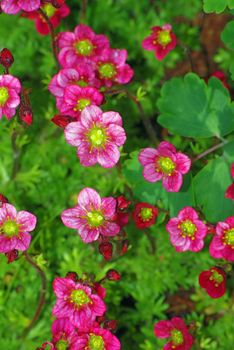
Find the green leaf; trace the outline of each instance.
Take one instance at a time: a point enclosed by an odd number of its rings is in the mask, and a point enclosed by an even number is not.
[[[229,22],[228,22],[223,31],[221,35],[222,40],[226,46],[227,47],[234,50],[234,20],[233,20]]]
[[[219,13],[223,12],[227,6],[231,9],[233,9],[234,7],[234,0],[204,0],[203,3],[203,8],[206,13],[210,13],[214,12]]]
[[[226,189],[231,183],[230,166],[223,157],[210,161],[195,177],[194,180],[194,185],[197,204],[202,209],[207,221],[214,223],[223,220],[227,217],[233,215],[234,211],[234,205],[233,201],[224,197]]]
[[[158,102],[158,106],[161,113],[157,121],[172,133],[188,137],[198,137],[205,138],[215,136],[223,136],[234,130],[234,105],[231,101],[229,93],[219,80],[215,78],[209,79],[208,85],[194,73],[189,73],[183,78],[174,78],[164,84],[161,91],[161,97]]]
[[[234,80],[234,64],[233,62],[230,66],[230,71],[232,80]]]

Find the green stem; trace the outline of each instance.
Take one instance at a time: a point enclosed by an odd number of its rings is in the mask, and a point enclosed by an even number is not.
[[[197,161],[198,160],[202,159],[204,157],[220,148],[221,148],[225,145],[229,143],[229,142],[225,140],[224,142],[218,144],[213,146],[200,154],[193,159],[193,163]]]

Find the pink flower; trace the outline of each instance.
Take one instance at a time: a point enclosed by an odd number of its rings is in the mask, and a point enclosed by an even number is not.
[[[164,141],[159,144],[158,149],[151,148],[147,148],[142,150],[139,155],[139,161],[144,168],[143,173],[145,180],[152,182],[156,182],[162,179],[162,184],[165,189],[169,192],[178,192],[183,184],[182,175],[186,174],[189,170],[191,165],[191,160],[184,154],[176,151],[176,148],[168,142]]]
[[[77,229],[80,236],[85,243],[89,243],[97,240],[100,235],[107,236],[114,236],[118,234],[121,228],[116,223],[112,222],[112,217],[114,216],[116,209],[116,201],[113,197],[101,198],[98,193],[94,190],[90,188],[85,188],[79,193],[78,198],[78,204],[76,207],[63,211],[61,218],[65,226],[70,228]]]
[[[134,73],[130,66],[124,62],[127,60],[127,50],[111,49],[106,49],[97,61],[97,74],[101,82],[101,84],[110,87],[114,84],[127,84],[132,78]]]
[[[52,326],[53,344],[54,344],[56,349],[66,349],[70,347],[76,339],[77,338],[76,331],[74,326],[69,320],[69,318],[59,318],[53,322]]]
[[[8,14],[16,14],[22,10],[28,12],[34,11],[39,9],[41,2],[40,0],[2,0],[1,3],[1,7],[2,11]]]
[[[159,26],[152,27],[151,30],[152,31],[151,35],[144,39],[142,43],[142,45],[143,49],[156,52],[155,53],[155,55],[158,60],[162,60],[168,53],[176,47],[177,40],[175,35],[172,31],[172,28],[170,24],[166,24],[161,27]]]
[[[26,211],[21,211],[17,213],[15,207],[7,203],[0,207],[0,253],[7,253],[13,250],[23,251],[27,250],[30,244],[31,240],[31,235],[28,233],[35,229],[36,223],[36,217],[32,214]]]
[[[212,257],[219,259],[224,259],[230,262],[234,262],[234,216],[232,216],[227,218],[224,222],[219,222],[216,226],[216,232],[211,243],[210,248],[210,253]]]
[[[164,339],[165,338],[169,338],[169,343],[166,344],[163,349],[166,350],[189,350],[192,348],[193,342],[193,337],[188,331],[187,327],[185,323],[181,318],[177,317],[173,317],[172,319],[167,321],[165,320],[157,322],[154,327],[154,332],[156,336],[156,337]]]
[[[199,251],[203,248],[204,244],[204,239],[207,233],[207,227],[199,218],[197,212],[193,208],[189,207],[184,207],[179,213],[177,218],[171,218],[165,227],[170,234],[170,240],[172,244],[175,248],[177,252],[180,252],[189,250],[195,252]]]
[[[21,89],[21,85],[19,80],[11,75],[7,74],[5,75],[0,75],[0,120],[3,114],[4,114],[9,121],[16,113],[16,108],[19,106],[20,102],[20,96],[19,96]]]
[[[61,20],[66,17],[70,14],[70,8],[64,3],[61,7],[57,8],[50,3],[45,3],[41,8],[50,20],[54,28],[58,27],[58,24],[59,26]],[[34,12],[27,13],[22,15],[22,16],[35,21],[36,31],[42,35],[47,35],[50,33],[50,29],[44,19],[37,11],[32,11]]]
[[[85,107],[93,105],[101,105],[103,101],[103,96],[96,88],[90,87],[82,87],[74,85],[69,85],[71,86],[66,87],[63,98],[57,98],[57,107],[62,114],[67,115],[73,117],[77,119],[79,118],[80,114]]]
[[[95,327],[91,328],[87,334],[85,334],[78,336],[77,340],[71,348],[70,350],[84,350],[88,349],[95,350],[120,350],[121,348],[120,342],[119,342],[118,338],[113,335],[109,330],[101,328],[95,326]]]
[[[199,283],[201,287],[205,289],[208,295],[213,298],[219,298],[223,296],[225,294],[226,290],[226,276],[225,271],[221,269],[214,266],[210,269],[206,271],[202,271],[199,276]]]
[[[67,142],[73,146],[77,146],[77,156],[79,157],[80,161],[83,166],[91,166],[98,163],[105,168],[111,168],[119,161],[120,153],[118,148],[124,144],[126,140],[126,135],[122,125],[122,117],[116,112],[107,112],[103,113],[101,109],[95,106],[91,106],[84,109],[80,116],[80,120],[77,122],[73,122],[68,124],[65,129],[65,137]]]
[[[57,300],[52,312],[53,315],[59,318],[69,318],[69,320],[74,326],[79,328],[79,331],[88,329],[94,322],[97,316],[101,316],[105,313],[106,309],[105,303],[103,301],[98,295],[92,293],[91,288],[75,282],[71,279],[56,277],[53,283],[53,288],[54,292],[57,297]]]
[[[95,34],[91,28],[82,24],[80,24],[75,28],[74,32],[66,32],[60,33],[58,40],[58,45],[61,50],[59,54],[59,61],[62,67],[66,68],[71,67],[77,67],[79,64],[88,62],[94,58],[94,57],[101,56],[104,49],[109,48],[109,40],[103,35],[99,35]]]
[[[98,87],[101,85],[95,77],[95,74],[91,66],[87,65],[81,65],[76,68],[69,68],[60,70],[58,74],[53,77],[49,85],[49,91],[56,97],[59,104],[62,104],[60,99],[63,98],[66,87],[73,85],[77,85],[81,87],[87,87],[85,86],[94,87]]]

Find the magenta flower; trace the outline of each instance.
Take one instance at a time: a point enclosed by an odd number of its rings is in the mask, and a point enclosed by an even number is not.
[[[59,318],[53,322],[51,331],[52,331],[53,340],[53,344],[54,344],[56,349],[65,349],[69,348],[70,350],[70,347],[74,342],[77,338],[77,334],[75,328],[75,327],[69,320],[69,318]]]
[[[157,322],[154,327],[154,332],[156,336],[156,337],[164,339],[165,338],[169,338],[169,342],[165,345],[163,349],[166,350],[189,350],[192,348],[193,342],[194,341],[192,336],[188,331],[187,327],[185,323],[182,318],[176,317],[174,317],[170,320],[165,320]]]
[[[172,28],[170,24],[166,24],[161,27],[159,26],[152,27],[151,30],[152,31],[151,35],[144,39],[142,43],[142,45],[143,49],[156,52],[155,53],[155,55],[158,60],[162,60],[168,53],[176,47],[177,40],[175,35],[172,31]]]
[[[59,61],[62,67],[66,68],[73,67],[77,67],[79,64],[88,62],[95,57],[101,56],[103,51],[109,47],[109,41],[105,35],[99,35],[95,34],[91,28],[82,24],[80,24],[75,28],[74,32],[66,32],[60,33],[58,40],[58,45],[61,50],[59,54]]]
[[[64,225],[70,228],[77,229],[79,234],[81,238],[85,243],[89,243],[97,240],[100,235],[107,236],[114,236],[118,234],[120,230],[120,226],[111,220],[114,216],[116,211],[116,201],[113,197],[101,198],[98,193],[94,190],[90,188],[85,188],[79,193],[78,198],[78,204],[76,207],[63,211],[61,218]]]
[[[27,250],[30,244],[31,240],[31,235],[28,233],[35,229],[37,219],[34,215],[26,211],[21,211],[17,213],[15,207],[7,203],[0,207],[0,253],[6,253],[10,252],[14,250],[23,251]]]
[[[71,85],[67,87],[66,86],[63,98],[57,99],[57,107],[62,114],[73,117],[77,119],[79,118],[80,114],[85,107],[93,105],[101,105],[103,101],[103,96],[96,88],[90,87],[82,87],[74,85]]]
[[[169,192],[178,192],[182,185],[183,180],[182,175],[186,174],[189,170],[191,165],[191,161],[188,156],[182,153],[176,151],[176,148],[168,142],[164,141],[159,144],[158,149],[151,148],[147,148],[142,150],[139,155],[139,161],[144,168],[143,173],[145,180],[152,182],[156,182],[162,179],[162,184],[165,189]]]
[[[105,329],[96,326],[92,328],[91,328],[87,334],[79,335],[70,350],[84,350],[88,349],[93,350],[119,350],[121,349],[121,345],[117,337],[112,334],[109,330]]]
[[[207,233],[207,227],[199,218],[197,212],[193,208],[189,207],[184,207],[179,213],[177,218],[171,218],[165,227],[170,234],[170,240],[172,244],[175,248],[177,252],[180,252],[189,250],[195,252],[199,251],[203,248],[204,244],[204,239]]]
[[[101,82],[101,84],[110,87],[114,84],[127,84],[132,78],[134,73],[130,66],[124,62],[127,60],[127,50],[111,49],[106,49],[103,53],[97,60],[97,74]]]
[[[91,106],[84,109],[80,116],[80,120],[77,122],[73,122],[68,124],[65,129],[65,137],[67,142],[73,146],[77,146],[77,156],[79,157],[80,161],[83,166],[92,166],[98,162],[103,168],[112,168],[119,160],[120,156],[119,147],[125,143],[126,139],[126,135],[122,125],[122,117],[116,112],[107,112],[103,113],[101,109],[95,106]]]
[[[85,86],[94,87],[100,87],[100,85],[99,81],[95,78],[95,74],[93,69],[88,65],[80,65],[76,68],[69,68],[60,70],[59,73],[54,76],[51,81],[49,85],[49,90],[54,96],[58,98],[62,98],[64,95],[65,88],[71,85],[77,85],[81,87],[87,87]]]
[[[102,299],[97,295],[92,293],[91,288],[75,282],[71,279],[56,277],[53,283],[53,288],[54,292],[57,297],[57,300],[52,312],[53,315],[59,318],[69,318],[69,320],[74,326],[79,328],[80,331],[85,330],[91,327],[95,320],[97,316],[103,316],[106,310],[106,306]]]
[[[41,1],[39,0],[2,0],[1,3],[1,7],[2,11],[8,14],[16,14],[21,11],[31,12],[32,11],[38,10],[41,4]]]
[[[8,74],[4,75],[0,75],[0,120],[3,114],[4,114],[9,121],[16,113],[16,108],[19,106],[20,102],[20,97],[19,95],[21,90],[21,86],[20,81],[16,78]]]
[[[215,258],[220,259],[224,259],[230,262],[234,262],[234,216],[232,216],[227,218],[224,222],[218,222],[218,223],[215,230],[216,232],[210,245],[210,255]]]

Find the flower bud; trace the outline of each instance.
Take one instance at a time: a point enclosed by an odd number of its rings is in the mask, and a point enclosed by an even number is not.
[[[31,125],[33,121],[33,114],[30,108],[26,107],[27,106],[22,105],[20,108],[19,112],[20,118],[22,121],[28,125]]]
[[[78,278],[78,276],[76,272],[68,272],[65,277],[65,278],[73,280],[75,282],[77,282]]]
[[[0,208],[4,205],[2,204],[8,203],[8,199],[2,194],[0,194]]]
[[[111,281],[117,281],[121,280],[121,276],[119,272],[113,269],[110,269],[106,274],[106,278]]]
[[[104,259],[108,261],[109,260],[112,258],[113,252],[113,245],[109,242],[102,242],[99,246],[99,250],[100,254],[104,257]]]
[[[117,199],[117,207],[119,210],[123,210],[128,208],[131,203],[131,201],[127,200],[127,198],[121,195],[122,196],[119,196],[115,199]]]
[[[18,250],[15,249],[7,253],[5,253],[5,255],[7,258],[7,263],[9,264],[15,261],[18,257]]]
[[[117,327],[117,321],[115,320],[108,320],[104,322],[104,328],[105,328],[111,331],[115,331]]]
[[[4,68],[8,70],[10,68],[14,61],[14,58],[11,52],[11,51],[6,48],[4,48],[0,53],[0,62]]]
[[[66,126],[73,121],[74,121],[74,118],[70,117],[71,116],[59,115],[55,115],[51,120],[53,123],[61,128],[65,129]]]

